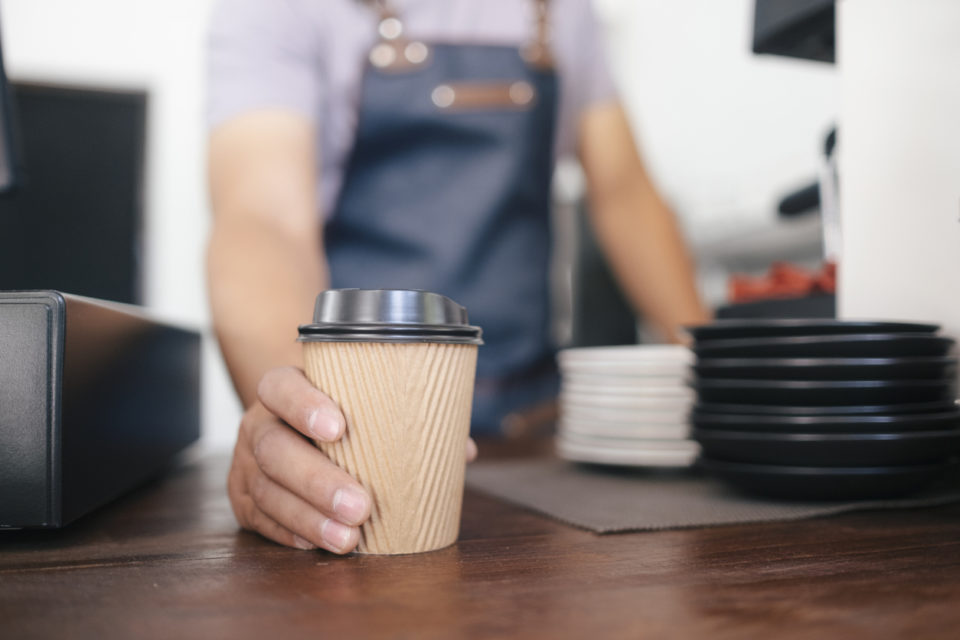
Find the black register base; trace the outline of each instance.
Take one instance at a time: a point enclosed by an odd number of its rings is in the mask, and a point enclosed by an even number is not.
[[[131,489],[164,468],[176,453],[199,437],[200,336],[196,333],[155,321],[138,308],[48,291],[0,291],[0,528],[59,527]]]

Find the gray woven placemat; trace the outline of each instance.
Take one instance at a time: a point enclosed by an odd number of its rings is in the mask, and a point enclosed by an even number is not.
[[[908,498],[870,501],[817,503],[785,502],[743,496],[708,476],[694,472],[631,470],[585,466],[553,459],[477,462],[468,468],[467,486],[539,512],[567,523],[600,533],[681,528],[756,522],[795,520],[859,510],[925,507],[960,501],[960,484],[954,476],[920,494]]]

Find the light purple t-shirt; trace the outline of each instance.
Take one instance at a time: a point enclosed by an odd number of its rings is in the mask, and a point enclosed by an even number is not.
[[[317,124],[320,154],[319,196],[323,211],[330,215],[342,182],[344,167],[354,139],[362,75],[366,58],[377,37],[378,14],[365,0],[219,0],[215,7],[209,31],[207,117],[210,128],[246,111],[264,108],[288,108],[309,117]],[[578,117],[585,107],[614,99],[615,94],[590,0],[550,0],[551,44],[560,76],[561,92],[556,148],[558,156],[574,152]],[[425,41],[464,42],[520,46],[532,41],[536,33],[535,0],[392,0],[391,5],[404,23],[404,36]]]

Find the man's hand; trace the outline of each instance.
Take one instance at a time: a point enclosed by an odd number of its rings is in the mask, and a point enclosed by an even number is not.
[[[235,516],[241,525],[281,544],[304,549],[323,548],[339,554],[351,552],[359,541],[359,526],[370,517],[371,498],[362,485],[328,459],[310,440],[334,442],[344,435],[345,418],[334,402],[310,383],[299,369],[286,367],[271,370],[263,377],[258,387],[258,400],[245,414],[242,420],[228,481],[228,493]],[[469,439],[466,453],[468,461],[476,457],[476,445]]]
[[[242,527],[253,530],[278,543],[303,549],[321,547],[335,553],[347,553],[354,549],[359,540],[359,527],[370,515],[371,498],[360,484],[326,457],[309,439],[331,442],[338,440],[344,433],[345,421],[341,411],[331,399],[311,385],[300,370],[289,367],[270,370],[262,379],[258,388],[258,400],[243,416],[228,481],[228,491],[234,513]]]

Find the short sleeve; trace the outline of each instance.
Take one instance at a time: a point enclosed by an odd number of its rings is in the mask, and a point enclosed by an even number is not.
[[[319,43],[314,23],[299,15],[296,7],[287,0],[218,0],[212,12],[207,34],[206,69],[207,76],[206,119],[210,128],[246,111],[264,108],[290,109],[313,119],[317,116],[321,94]]]
[[[556,11],[555,18],[554,50],[561,74],[561,99],[556,154],[561,157],[576,153],[577,133],[582,113],[590,107],[616,101],[618,97],[607,59],[603,32],[595,14],[591,0],[556,0],[553,4]]]
[[[599,23],[591,0],[580,0],[578,4],[579,16],[577,21],[580,31],[578,39],[580,48],[583,79],[582,93],[580,101],[583,108],[617,99],[617,93],[608,61],[603,32]]]

